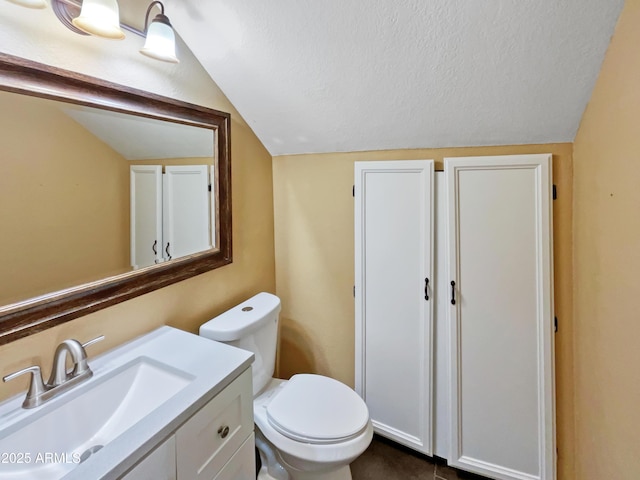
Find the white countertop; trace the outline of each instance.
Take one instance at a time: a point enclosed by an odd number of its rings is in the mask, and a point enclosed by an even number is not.
[[[142,357],[154,360],[186,373],[194,378],[186,386],[84,462],[77,465],[62,478],[66,480],[98,480],[117,479],[210,400],[227,386],[253,362],[254,357],[252,353],[170,327],[162,327],[95,358],[89,357],[89,364],[94,373],[93,377],[35,409],[25,410],[20,407],[25,394],[0,403],[0,421],[4,426],[23,421],[28,416],[41,409],[51,410],[65,401],[65,397],[74,394],[75,389],[82,389],[92,382],[96,382],[116,368]]]

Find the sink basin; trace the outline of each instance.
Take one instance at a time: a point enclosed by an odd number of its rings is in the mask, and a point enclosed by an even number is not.
[[[27,479],[32,480],[61,478],[148,415],[187,386],[195,377],[180,370],[147,357],[139,357],[106,372],[96,372],[93,378],[36,409],[28,411],[17,409],[0,416],[0,478],[7,480]]]

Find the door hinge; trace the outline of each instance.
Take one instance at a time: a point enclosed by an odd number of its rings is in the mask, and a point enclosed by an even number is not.
[[[355,286],[353,286],[353,293],[354,299],[356,295]]]
[[[554,317],[554,330],[557,334],[558,330],[558,318],[556,317]]]
[[[352,196],[355,197],[355,185],[353,185],[352,190]]]
[[[552,187],[552,196],[553,200],[556,200],[557,198],[557,188],[555,184]]]
[[[208,186],[208,191],[211,192],[212,190],[212,186],[210,183]]]

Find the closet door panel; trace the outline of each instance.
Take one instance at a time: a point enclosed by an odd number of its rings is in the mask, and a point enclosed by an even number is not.
[[[376,432],[424,453],[431,454],[432,338],[431,314],[433,301],[433,287],[429,285],[425,296],[425,279],[432,281],[432,211],[433,165],[432,161],[396,161],[392,162],[356,162],[356,209],[356,389],[367,403]]]
[[[135,269],[153,265],[162,258],[161,251],[163,241],[162,236],[162,166],[146,166],[136,165],[130,167],[130,211],[131,265]]]
[[[445,159],[448,195],[449,239],[449,277],[455,284],[450,295],[455,296],[455,305],[450,303],[451,343],[451,376],[452,418],[450,463],[454,466],[503,479],[554,479],[552,313],[551,276],[550,155],[531,155],[524,156]]]
[[[166,257],[176,258],[206,250],[211,248],[211,236],[209,224],[210,212],[209,185],[208,168],[205,164],[191,166],[166,166],[166,185],[164,218],[165,234],[165,244],[163,250]]]
[[[434,322],[434,409],[435,417],[433,421],[434,437],[433,454],[439,457],[449,459],[450,402],[449,339],[450,331],[447,319],[449,301],[448,274],[447,270],[446,197],[444,172],[435,172],[435,198],[434,212],[435,216],[434,249]]]

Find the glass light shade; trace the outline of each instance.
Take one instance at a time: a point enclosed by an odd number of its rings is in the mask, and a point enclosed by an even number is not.
[[[10,2],[24,7],[36,9],[42,9],[47,7],[47,4],[45,0],[7,0]]]
[[[149,57],[166,62],[179,63],[175,50],[175,34],[171,26],[166,23],[155,20],[149,26],[147,30],[146,40],[144,46],[139,52]]]
[[[74,26],[85,32],[102,37],[112,39],[123,39],[125,36],[120,27],[119,14],[119,8],[116,0],[83,0],[80,16],[72,20]]]

